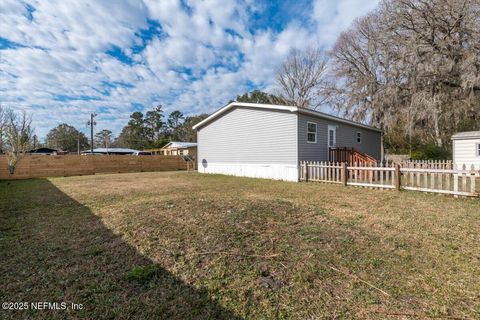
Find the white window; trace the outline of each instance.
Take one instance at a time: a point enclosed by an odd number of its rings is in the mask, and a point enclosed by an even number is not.
[[[336,145],[336,126],[333,126],[329,125],[328,128],[328,146],[331,147],[335,147]]]
[[[356,139],[357,143],[361,143],[361,132],[357,132],[356,135]]]
[[[307,143],[316,143],[317,141],[317,124],[312,122],[307,122]]]

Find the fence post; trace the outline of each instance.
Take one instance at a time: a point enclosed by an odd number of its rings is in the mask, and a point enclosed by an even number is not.
[[[475,194],[476,190],[475,179],[476,181],[476,174],[474,165],[472,163],[470,171],[470,192],[473,194]]]
[[[304,178],[305,176],[305,181],[308,182],[308,161],[306,161],[304,162],[305,166],[305,173]]]
[[[395,172],[394,170],[395,178],[395,189],[396,191],[400,191],[401,185],[401,179],[400,181],[401,176],[400,169],[400,165],[397,163],[395,163]]]
[[[341,178],[343,186],[347,186],[348,175],[347,174],[347,164],[346,162],[342,162],[341,173]]]
[[[458,165],[455,165],[455,169],[453,170],[457,170],[457,173],[454,173],[453,176],[454,180],[453,183],[454,181],[453,191],[456,193],[458,192],[458,170],[459,170],[457,166]],[[454,196],[456,198],[458,198],[458,195],[456,194]]]

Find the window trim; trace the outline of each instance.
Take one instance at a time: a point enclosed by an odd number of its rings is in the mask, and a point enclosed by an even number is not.
[[[318,126],[316,122],[313,122],[307,121],[307,143],[313,143],[311,144],[317,143],[317,140]],[[309,131],[309,125],[311,124],[315,125],[315,132],[311,131]],[[313,141],[309,141],[309,134],[314,134],[315,136],[315,140]]]
[[[357,131],[356,134],[356,143],[358,144],[362,144],[362,133],[361,131]]]
[[[327,147],[330,148],[335,148],[337,146],[336,141],[336,134],[337,126],[333,125],[328,125],[327,136]],[[330,145],[330,131],[332,131],[334,132],[333,137],[333,143],[334,144]]]

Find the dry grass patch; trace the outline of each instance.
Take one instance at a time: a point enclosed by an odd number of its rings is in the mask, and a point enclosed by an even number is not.
[[[0,271],[6,280],[0,284],[0,295],[3,301],[67,300],[86,305],[84,310],[71,314],[78,317],[105,318],[227,318],[272,319],[280,318],[407,319],[414,317],[452,317],[472,319],[480,317],[480,267],[479,230],[480,204],[479,199],[455,199],[450,197],[407,192],[398,193],[357,188],[344,188],[337,185],[294,183],[178,172],[174,173],[142,173],[61,178],[0,183],[1,197],[0,251],[6,253],[0,264]],[[43,318],[46,313],[30,312],[29,317]],[[2,312],[2,316],[13,317],[22,313]],[[63,318],[65,313],[53,312],[52,317]]]

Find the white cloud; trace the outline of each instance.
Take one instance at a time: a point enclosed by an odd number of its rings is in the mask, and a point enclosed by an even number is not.
[[[315,0],[313,6],[312,19],[317,23],[317,35],[318,33],[320,43],[328,47],[328,46],[332,46],[340,32],[347,29],[356,18],[364,15],[375,8],[378,4],[380,0],[340,0],[336,1],[328,0]]]
[[[360,1],[350,0],[332,1],[320,0],[315,2],[310,16],[294,17],[279,30],[275,26],[259,27],[251,24],[252,14],[262,15],[267,7],[254,1],[231,0],[181,1],[177,0],[71,1],[24,1],[3,0],[0,12],[0,50],[0,91],[1,104],[31,111],[38,134],[43,137],[50,128],[62,122],[73,124],[86,131],[85,124],[90,112],[98,111],[98,129],[108,128],[118,133],[126,122],[136,103],[147,107],[162,103],[168,112],[178,109],[188,114],[212,111],[251,88],[271,89],[276,69],[292,48],[303,48],[313,45],[329,47],[341,31],[348,27],[354,18],[375,7],[377,1]],[[142,37],[153,21],[160,26],[161,32]],[[117,48],[125,58],[124,62],[106,52]]]

